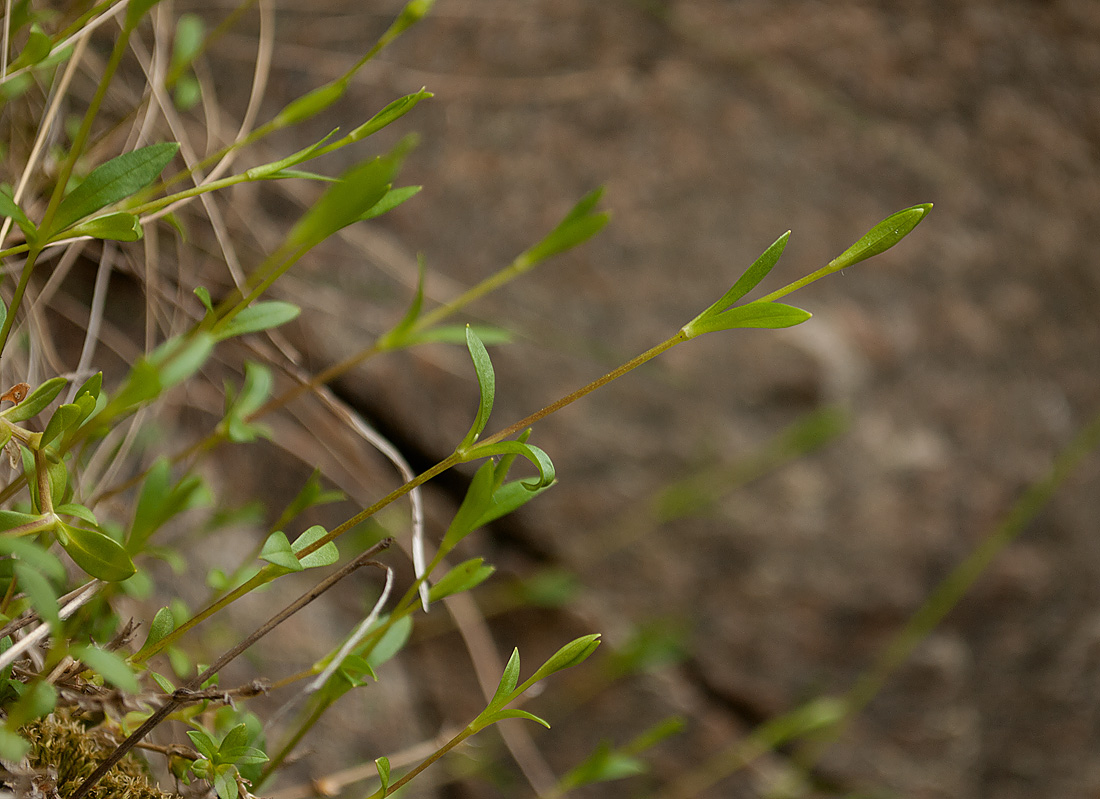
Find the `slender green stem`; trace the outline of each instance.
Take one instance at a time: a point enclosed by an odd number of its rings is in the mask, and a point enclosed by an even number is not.
[[[472,735],[474,731],[467,727],[452,738],[435,752],[409,771],[398,780],[388,786],[388,791],[381,788],[369,797],[369,799],[381,799],[394,793],[440,759],[449,752]]]
[[[759,302],[771,302],[806,286],[820,279],[841,270],[841,267],[835,265],[836,259],[834,261],[806,276],[770,293],[756,301]]]
[[[594,391],[615,380],[675,346],[689,339],[681,329],[677,334],[634,358],[594,381],[580,388],[487,438],[479,440],[472,448],[492,444],[520,432],[540,420],[558,411]]]

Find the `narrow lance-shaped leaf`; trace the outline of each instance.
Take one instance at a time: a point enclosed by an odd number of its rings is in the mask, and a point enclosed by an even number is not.
[[[463,450],[476,442],[487,423],[492,410],[495,394],[495,375],[492,364],[484,344],[468,325],[466,331],[466,341],[474,364],[480,395],[478,410],[473,424],[457,449]]]
[[[548,258],[578,245],[597,233],[608,223],[610,216],[606,213],[591,213],[605,190],[600,187],[585,195],[544,239],[528,249],[517,258],[517,262],[522,268],[526,268]]]
[[[29,243],[33,243],[37,237],[37,228],[18,204],[14,200],[10,186],[4,185],[0,190],[0,216],[10,217],[19,227]]]
[[[763,252],[738,279],[732,287],[716,302],[709,307],[694,320],[689,326],[696,321],[713,315],[720,311],[727,309],[759,284],[773,268],[781,256],[788,242],[792,231],[787,231]]]
[[[449,552],[464,537],[477,528],[478,521],[485,513],[491,502],[493,482],[493,464],[487,460],[476,472],[461,504],[443,538],[439,548],[443,552]]]
[[[829,264],[830,270],[844,269],[854,264],[890,249],[913,230],[923,219],[932,208],[931,202],[911,207],[895,213],[876,225],[855,243]]]
[[[65,230],[76,222],[106,206],[129,197],[152,183],[174,157],[180,145],[176,143],[158,143],[119,156],[97,167],[74,189],[61,201],[53,221],[51,234]]]
[[[389,760],[385,757],[380,757],[375,760],[376,769],[379,777],[381,787],[381,795],[384,796],[387,794],[389,786],[391,769]]]
[[[441,578],[430,587],[429,601],[434,603],[448,596],[470,590],[485,581],[495,570],[493,566],[484,564],[483,558],[478,557],[463,562],[453,567]]]
[[[230,318],[223,324],[216,324],[211,333],[217,341],[266,330],[286,324],[299,316],[302,309],[292,303],[280,301],[263,301],[254,303]]]
[[[579,664],[588,658],[598,647],[600,643],[600,633],[580,637],[565,645],[546,661],[524,684],[524,689],[557,672]]]
[[[684,328],[690,338],[704,333],[737,328],[766,328],[773,329],[791,327],[806,321],[813,315],[808,312],[796,307],[774,302],[754,302],[738,306],[692,323],[690,331]]]
[[[495,712],[500,710],[512,700],[518,681],[521,663],[518,648],[514,648],[493,696],[486,708],[485,713]]]
[[[429,98],[434,95],[422,88],[419,92],[396,99],[387,105],[363,124],[356,128],[346,136],[347,140],[353,142],[367,137],[387,126],[410,111],[423,99]]]
[[[66,377],[55,377],[42,383],[28,396],[22,402],[0,415],[2,415],[12,422],[20,422],[31,418],[46,408],[57,396],[67,383]]]

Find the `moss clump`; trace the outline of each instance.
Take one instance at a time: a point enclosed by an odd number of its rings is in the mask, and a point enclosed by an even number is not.
[[[26,758],[27,765],[39,773],[56,773],[56,795],[62,798],[70,796],[116,746],[118,741],[112,732],[102,727],[88,727],[66,711],[59,711],[25,726],[19,733],[32,744]],[[145,763],[133,755],[127,755],[96,784],[87,795],[91,799],[176,799],[177,795],[163,791],[151,780]]]

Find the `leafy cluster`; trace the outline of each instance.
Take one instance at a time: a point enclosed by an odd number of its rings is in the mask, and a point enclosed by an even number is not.
[[[321,716],[351,690],[375,681],[380,666],[403,649],[418,614],[489,579],[495,570],[479,556],[451,565],[447,559],[472,532],[532,501],[555,484],[555,468],[547,452],[530,442],[533,423],[669,349],[705,333],[748,327],[780,328],[803,323],[810,313],[775,301],[799,287],[892,247],[924,218],[929,204],[891,215],[823,269],[753,302],[742,302],[777,263],[790,233],[783,235],[715,302],[665,342],[509,427],[486,436],[497,385],[487,345],[502,342],[502,330],[465,325],[457,316],[472,302],[601,231],[608,221],[598,189],[583,197],[552,231],[499,271],[448,304],[426,309],[423,264],[408,312],[371,345],[315,375],[293,374],[291,365],[255,357],[255,342],[299,316],[300,306],[270,295],[278,280],[323,241],[413,199],[420,187],[395,185],[412,141],[363,157],[337,177],[311,171],[312,162],[334,151],[371,149],[372,137],[433,96],[426,89],[397,99],[345,134],[335,131],[292,154],[224,176],[238,154],[256,155],[255,144],[323,113],[346,93],[351,80],[381,50],[430,10],[430,0],[411,0],[374,45],[345,74],[313,90],[221,148],[194,158],[177,141],[149,141],[168,126],[142,128],[139,145],[102,157],[125,140],[110,133],[126,121],[104,103],[147,24],[175,26],[167,74],[155,77],[158,103],[170,96],[173,114],[192,112],[204,91],[192,67],[236,17],[207,32],[201,19],[188,15],[173,21],[151,0],[40,12],[22,0],[4,23],[21,49],[0,78],[9,119],[47,108],[34,137],[44,137],[54,122],[44,100],[54,91],[64,93],[89,41],[106,42],[111,53],[66,137],[51,171],[31,148],[20,174],[9,158],[10,185],[0,186],[0,257],[18,274],[0,306],[0,350],[5,375],[42,373],[21,323],[30,312],[33,281],[54,254],[138,242],[156,225],[167,235],[187,229],[182,216],[198,199],[243,183],[305,180],[325,187],[282,238],[238,279],[197,284],[176,276],[195,296],[168,326],[150,325],[143,352],[116,375],[84,358],[67,373],[17,383],[0,398],[0,443],[11,459],[12,475],[0,489],[0,711],[0,756],[14,771],[44,768],[40,732],[61,717],[76,731],[110,727],[117,737],[62,793],[75,799],[101,793],[117,763],[129,763],[135,746],[157,753],[180,784],[204,780],[221,799],[234,799],[268,785]],[[210,529],[229,529],[231,515],[209,512],[217,497],[197,467],[230,444],[248,445],[277,436],[263,420],[305,393],[323,395],[325,384],[366,359],[431,342],[466,345],[480,392],[472,424],[448,457],[416,476],[392,455],[404,482],[384,497],[331,528],[304,522],[306,510],[341,499],[316,472],[244,561],[223,564],[208,574],[209,600],[196,612],[178,596],[155,593],[151,569],[159,560],[182,572],[191,564],[172,543],[172,528],[204,508]],[[238,688],[219,686],[218,673],[230,662],[349,573],[369,565],[383,577],[378,600],[342,644],[302,673],[279,681],[280,688],[298,684],[302,702],[281,741],[270,744],[246,700],[273,689],[269,674]],[[416,506],[419,487],[453,466],[480,461],[459,509],[432,549],[416,511],[411,539],[416,577],[395,600],[388,538],[338,548],[337,540],[407,495]],[[521,682],[519,652],[514,650],[483,711],[429,756],[397,776],[384,755],[376,760],[377,798],[391,794],[467,738],[504,719],[546,720],[518,706],[532,686],[589,658],[601,641],[592,633],[568,643]],[[223,412],[199,440],[177,451],[133,448],[181,388],[207,380],[208,369],[252,354],[223,386]],[[188,633],[241,598],[263,588],[282,598],[283,577],[310,570],[327,575],[256,629],[201,667],[188,649]],[[622,747],[604,745],[562,779],[558,792],[640,771],[639,754],[678,728],[670,721]],[[124,598],[165,603],[143,620],[144,640],[134,645],[135,628],[119,619],[115,609]],[[187,733],[170,747],[151,747],[147,734],[168,720]],[[526,479],[509,477],[516,461],[528,463]],[[115,27],[100,25],[125,5]]]

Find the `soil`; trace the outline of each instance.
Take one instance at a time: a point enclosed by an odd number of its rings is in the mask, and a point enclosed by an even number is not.
[[[614,219],[601,235],[479,301],[464,318],[513,330],[515,343],[491,349],[498,376],[492,431],[522,417],[667,337],[715,299],[784,230],[794,232],[765,292],[820,267],[887,214],[918,202],[935,202],[933,213],[897,249],[789,297],[815,316],[797,329],[708,334],[537,425],[532,440],[554,457],[560,484],[469,547],[499,567],[498,577],[477,596],[501,656],[518,644],[528,669],[574,634],[605,632],[602,654],[530,702],[554,727],[528,729],[549,772],[563,774],[603,738],[621,745],[670,714],[683,717],[686,729],[649,752],[650,773],[576,792],[576,796],[682,795],[725,797],[783,795],[1062,799],[1100,794],[1100,458],[1089,456],[866,707],[804,772],[799,747],[784,747],[706,788],[705,767],[759,725],[820,696],[844,696],[952,569],[989,535],[1100,407],[1100,92],[1100,7],[1088,0],[931,2],[440,0],[429,16],[382,53],[314,132],[354,126],[395,97],[426,87],[436,95],[385,132],[375,150],[417,131],[399,182],[424,185],[417,198],[306,264],[286,292],[305,292],[316,311],[304,334],[312,361],[324,366],[386,329],[404,314],[421,252],[431,300],[445,300],[493,273],[550,229],[580,196],[601,184]],[[411,746],[477,711],[473,668],[453,632],[419,638],[355,714],[341,717],[312,767],[314,775]],[[434,345],[374,360],[339,382],[335,389],[422,467],[448,454],[470,424],[478,390],[464,349]],[[400,2],[282,7],[270,109],[348,67],[389,22]],[[452,798],[533,795],[492,733],[465,755],[439,767],[410,794]],[[785,430],[829,408],[843,413],[843,429],[800,457],[759,460]],[[564,608],[510,607],[517,582],[566,572],[579,586]],[[467,473],[433,490],[433,530],[441,535]],[[622,677],[624,656],[641,631],[649,638],[649,666]],[[707,487],[670,510],[653,499],[689,477]],[[247,85],[243,37],[219,51]]]

